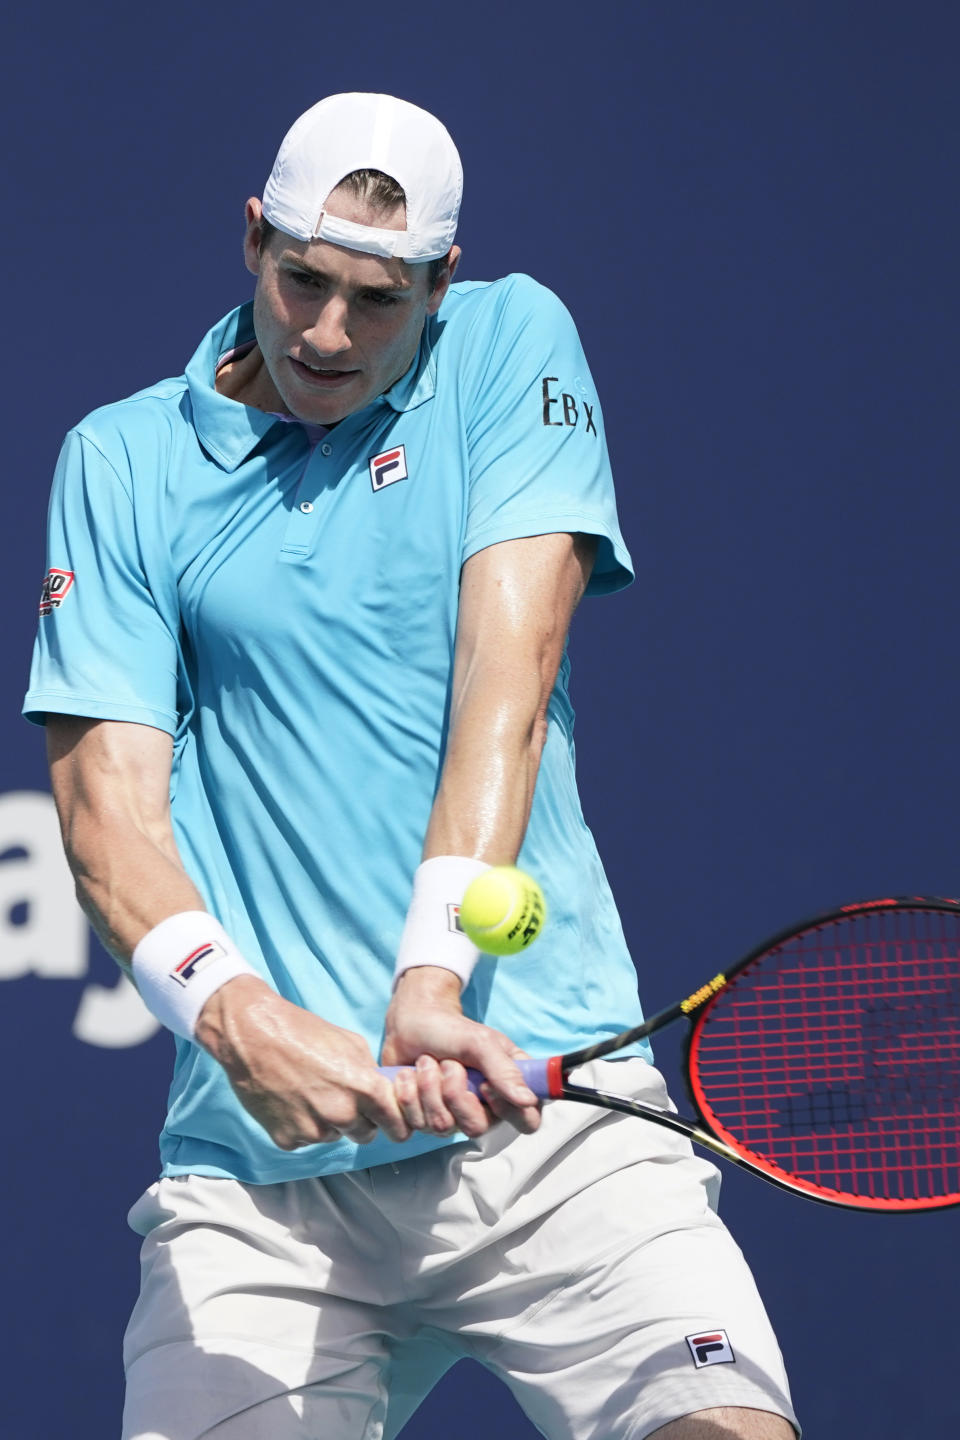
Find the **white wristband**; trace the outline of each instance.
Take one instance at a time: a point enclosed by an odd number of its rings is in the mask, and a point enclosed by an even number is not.
[[[133,951],[132,968],[138,991],[147,1008],[164,1026],[184,1038],[192,1040],[200,1012],[211,995],[229,980],[239,975],[258,974],[244,958],[215,918],[203,910],[176,913],[162,921],[144,936]]]
[[[460,978],[463,987],[467,984],[480,953],[459,927],[459,911],[464,892],[471,881],[491,868],[488,863],[467,857],[437,856],[422,862],[414,874],[413,893],[398,951],[394,976],[394,984],[405,971],[413,967],[434,966],[452,971]]]

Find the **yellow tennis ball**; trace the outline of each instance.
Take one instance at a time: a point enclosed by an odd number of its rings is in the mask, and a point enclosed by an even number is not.
[[[524,949],[538,937],[546,917],[546,906],[542,890],[532,877],[514,866],[496,866],[475,878],[466,889],[460,909],[461,926],[468,937],[481,951],[498,956],[514,954]]]

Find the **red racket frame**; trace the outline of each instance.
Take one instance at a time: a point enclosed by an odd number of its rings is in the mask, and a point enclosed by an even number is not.
[[[814,967],[803,962],[803,941],[810,941],[809,954],[816,956],[818,934],[861,922],[866,929],[853,941],[866,953],[858,968],[874,980],[881,973],[894,1006],[905,982],[896,973],[902,966],[910,983],[906,1003],[925,996],[914,985],[918,970],[928,970],[927,1003],[951,1022],[949,1030],[937,1038],[939,1050],[960,1069],[960,1010],[956,986],[960,975],[960,903],[936,897],[902,897],[846,906],[783,933],[752,952],[728,972],[725,984],[697,1007],[685,1044],[684,1069],[689,1095],[704,1127],[775,1182],[845,1207],[891,1213],[911,1213],[960,1205],[960,1119],[955,1094],[937,1111],[932,1081],[921,1099],[910,1098],[910,1075],[927,1080],[933,1073],[928,1056],[918,1055],[914,1064],[904,1039],[882,1051],[882,1026],[871,1035],[856,1017],[819,995],[813,1011],[804,1011],[804,978]],[[850,1038],[851,1054],[834,1051],[826,1068],[785,1068],[782,1093],[761,1092],[750,1075],[761,1060],[768,1068],[779,1045],[794,1052],[813,1046],[819,1029],[840,1024]],[[736,1011],[738,980],[752,977],[771,958],[771,983],[779,987],[778,1004],[787,1024],[786,1037],[774,1033],[769,1019],[751,1022],[736,1036],[728,1017]],[[866,1089],[865,1069],[888,1062],[907,1078],[902,1126],[898,1129],[895,1115],[851,1114],[859,1087]],[[870,935],[870,916],[894,912],[907,918],[951,915],[958,921],[956,934]],[[832,1132],[819,1131],[783,1133],[776,1107],[814,1110],[820,1090],[825,1105],[838,1104],[841,1113]],[[876,1188],[869,1194],[844,1188],[843,1173],[854,1174],[854,1154],[867,1148],[876,1163]],[[823,1175],[822,1181],[810,1180],[753,1147],[749,1136],[765,1129],[769,1148]],[[920,1194],[931,1171],[938,1168],[945,1183],[941,1193]],[[729,1065],[728,1095],[721,1104],[715,1089],[716,1072]],[[725,1050],[715,1045],[715,1027],[732,1032]],[[941,955],[917,951],[953,945],[949,967]],[[788,970],[782,962],[793,946],[799,953]],[[867,1009],[879,992],[862,989]],[[859,977],[852,972],[846,988],[857,990]],[[952,1015],[941,1003],[953,994]],[[732,1116],[744,1122],[733,1128]]]

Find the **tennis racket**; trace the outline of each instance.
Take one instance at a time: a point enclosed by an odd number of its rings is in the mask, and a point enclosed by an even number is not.
[[[775,935],[687,997],[625,1032],[567,1054],[519,1062],[529,1086],[541,1098],[574,1100],[643,1118],[686,1136],[713,1153],[782,1188],[822,1202],[862,1210],[909,1214],[960,1204],[960,901],[908,896],[844,906]],[[652,1035],[684,1016],[690,1021],[684,1052],[684,1079],[698,1118],[690,1119],[617,1094],[572,1082],[569,1075],[578,1067]],[[484,1077],[469,1071],[472,1088],[477,1089]]]

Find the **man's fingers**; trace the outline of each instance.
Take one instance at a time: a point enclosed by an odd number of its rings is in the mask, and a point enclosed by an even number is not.
[[[378,1132],[378,1126],[359,1118],[355,1125],[342,1132],[343,1136],[362,1146],[373,1140]]]
[[[516,1061],[524,1056],[520,1050],[507,1053],[503,1046],[510,1044],[504,1037],[495,1034],[494,1043],[486,1046],[475,1067],[480,1070],[488,1084],[509,1104],[519,1109],[538,1105],[537,1097],[523,1078]]]
[[[464,1067],[448,1060],[438,1065],[426,1056],[426,1063],[416,1069],[406,1067],[398,1071],[394,1079],[394,1089],[403,1116],[412,1130],[427,1130],[445,1134],[455,1127],[468,1135],[481,1134],[489,1127],[490,1118],[479,1098],[467,1089]]]
[[[485,1103],[497,1118],[506,1122],[522,1133],[534,1133],[538,1128],[543,1118],[539,1103],[531,1106],[515,1106],[509,1103],[489,1085],[485,1085],[481,1088]]]
[[[372,1132],[361,1138],[352,1129],[349,1133],[350,1138],[362,1144],[371,1140],[379,1127],[390,1140],[400,1142],[408,1139],[413,1128],[403,1110],[394,1084],[383,1076],[378,1076],[369,1096],[360,1101],[360,1113],[357,1119]]]
[[[439,1064],[431,1055],[421,1055],[416,1062],[416,1076],[425,1123],[424,1128],[437,1135],[446,1135],[452,1133],[457,1127],[455,1117],[447,1106],[443,1094],[443,1079]]]
[[[468,1088],[466,1071],[463,1065],[455,1061],[447,1060],[440,1065],[443,1098],[448,1109],[455,1119],[458,1129],[470,1136],[477,1136],[486,1132],[490,1125],[490,1116],[479,1096]]]
[[[399,1105],[391,1082],[372,1071],[372,1082],[347,1086],[324,1084],[305,1096],[287,1098],[283,1105],[278,1105],[274,1097],[264,1104],[261,1097],[243,1096],[248,1109],[263,1125],[280,1149],[293,1150],[314,1144],[329,1144],[345,1138],[362,1145],[369,1143],[381,1131],[394,1141],[400,1142],[409,1138],[412,1129]]]
[[[399,1003],[395,995],[388,1019],[383,1062],[416,1062],[416,1095],[407,1077],[394,1082],[400,1108],[411,1127],[444,1136],[459,1128],[465,1135],[478,1136],[488,1130],[494,1117],[507,1119],[518,1131],[531,1132],[539,1125],[538,1100],[516,1064],[526,1055],[505,1034],[473,1021],[448,1007],[426,1005],[415,1011]],[[498,1104],[486,1105],[486,1097],[469,1090],[465,1067],[475,1070],[498,1098]]]
[[[412,1067],[404,1067],[398,1071],[394,1078],[394,1091],[403,1117],[411,1130],[421,1131],[427,1128],[426,1119],[419,1091],[417,1073]]]
[[[338,1127],[320,1122],[313,1117],[305,1114],[296,1119],[288,1118],[282,1121],[271,1117],[256,1116],[267,1131],[274,1143],[283,1151],[294,1151],[317,1143],[332,1143],[340,1140],[342,1132]]]

